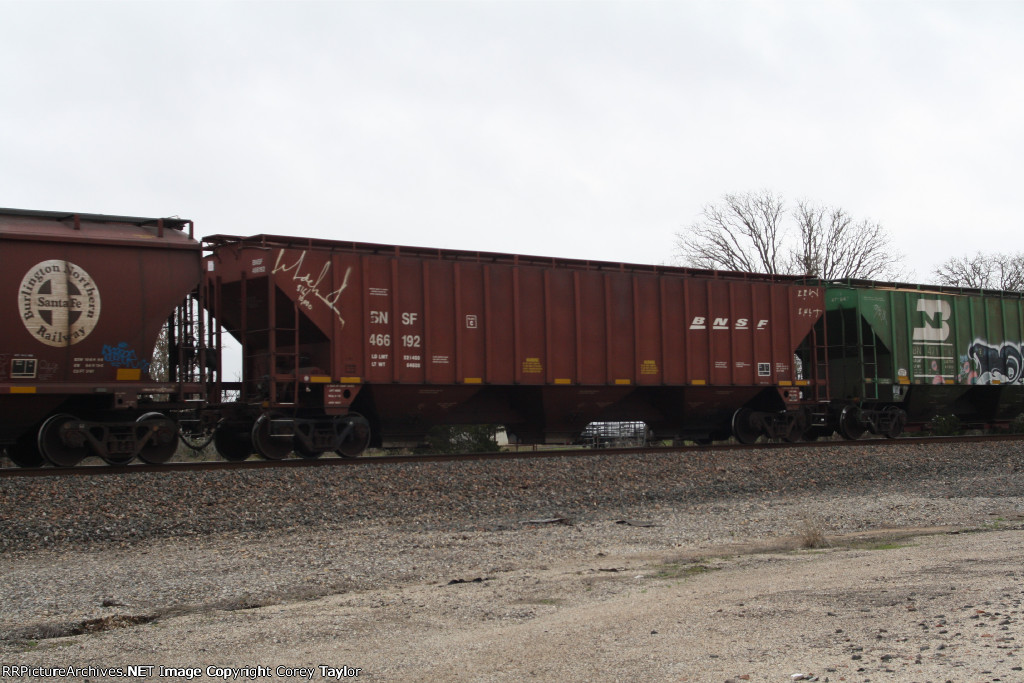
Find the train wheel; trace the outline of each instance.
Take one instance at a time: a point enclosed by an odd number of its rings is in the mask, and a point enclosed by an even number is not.
[[[157,412],[151,412],[138,417],[137,423],[148,428],[152,433],[151,438],[139,452],[140,459],[147,463],[154,464],[161,464],[166,462],[173,456],[177,449],[177,429],[174,422]]]
[[[794,426],[782,436],[782,440],[788,443],[797,443],[805,440],[806,436],[805,430],[801,429],[797,426]]]
[[[324,451],[318,450],[312,450],[306,447],[300,440],[296,439],[293,445],[295,453],[301,458],[310,460],[319,458],[323,455]]]
[[[906,412],[894,405],[888,405],[884,410],[885,416],[891,421],[884,434],[888,438],[897,438],[902,432],[905,426],[907,419]]]
[[[251,436],[252,444],[257,454],[261,457],[268,460],[281,460],[287,457],[292,450],[292,437],[273,436],[271,431],[273,418],[277,417],[269,414],[262,414],[253,426]]]
[[[760,427],[754,420],[755,415],[754,411],[748,408],[739,408],[733,416],[732,422],[733,434],[739,443],[744,444],[754,444],[761,435],[761,431]]]
[[[845,406],[840,415],[838,432],[845,438],[849,440],[857,440],[864,434],[866,430],[860,423],[858,419],[858,411],[856,407],[852,406]]]
[[[782,438],[784,441],[793,443],[803,441],[806,437],[809,430],[807,414],[800,413],[794,416]]]
[[[307,459],[318,459],[324,452],[323,448],[310,447],[307,443],[316,443],[316,425],[310,421],[303,421],[296,424],[295,431],[292,441],[293,450],[300,458]]]
[[[215,448],[220,456],[227,461],[238,462],[246,460],[253,453],[253,447],[250,433],[230,428],[220,424],[216,428],[214,434],[214,442]]]
[[[74,416],[66,414],[58,414],[52,416],[45,421],[39,431],[38,438],[38,444],[39,450],[47,461],[58,467],[73,467],[90,454],[90,450],[86,444],[76,445],[69,445],[64,442],[61,433],[61,428],[70,423],[78,420]]]
[[[46,461],[39,449],[37,436],[35,432],[31,431],[21,436],[15,443],[9,445],[6,450],[7,455],[16,466],[24,468],[42,467]]]
[[[109,465],[116,466],[128,464],[134,459],[134,455],[130,454],[114,453],[115,454],[107,453],[103,454],[95,451],[91,454],[96,455]]]
[[[370,424],[367,419],[360,415],[355,413],[350,413],[347,419],[348,423],[345,428],[349,430],[343,442],[336,451],[337,454],[347,458],[356,457],[363,453],[369,445],[371,434]]]

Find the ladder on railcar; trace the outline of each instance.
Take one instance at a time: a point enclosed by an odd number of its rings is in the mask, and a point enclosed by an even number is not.
[[[267,310],[266,327],[250,328],[247,312],[248,290],[249,282],[243,273],[240,283],[242,304],[240,332],[244,373],[248,376],[244,384],[245,388],[242,400],[265,399],[272,407],[292,407],[298,405],[300,386],[299,378],[300,358],[300,315],[298,301],[293,299],[289,317],[286,311],[279,317],[276,282],[271,277],[261,278],[266,281]],[[279,347],[279,338],[292,336],[292,344],[283,348]],[[251,369],[257,366],[265,367],[265,373],[253,373]]]

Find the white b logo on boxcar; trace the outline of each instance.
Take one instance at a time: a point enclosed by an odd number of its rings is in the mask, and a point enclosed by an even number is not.
[[[923,319],[924,325],[913,328],[913,341],[944,341],[949,337],[950,329],[951,306],[949,302],[939,299],[918,299],[916,309],[924,314]]]
[[[19,310],[23,323],[30,334],[44,344],[56,347],[69,346],[83,341],[95,328],[100,314],[100,293],[94,281],[85,270],[68,261],[58,260],[48,260],[37,264],[27,272],[19,289]]]

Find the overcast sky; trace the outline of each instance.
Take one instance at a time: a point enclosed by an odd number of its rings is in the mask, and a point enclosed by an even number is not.
[[[672,262],[674,234],[693,223],[704,205],[732,192],[762,189],[844,207],[855,216],[883,222],[921,281],[945,258],[977,251],[1020,251],[1024,146],[1024,2],[61,2],[0,0],[0,206],[149,216],[176,215],[194,220],[200,234],[276,234],[649,263]]]

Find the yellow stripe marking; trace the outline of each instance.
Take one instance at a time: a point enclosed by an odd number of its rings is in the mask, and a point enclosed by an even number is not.
[[[116,379],[119,381],[139,381],[141,378],[141,369],[118,368]]]
[[[14,386],[10,388],[10,393],[15,394],[35,394],[37,389],[36,387],[32,386]]]

